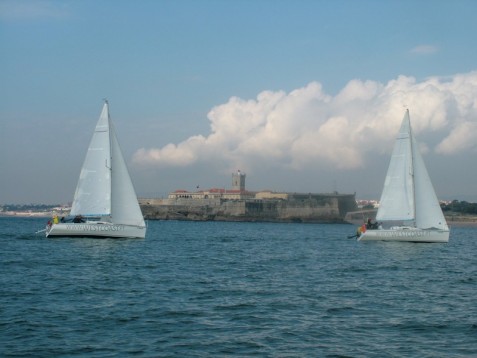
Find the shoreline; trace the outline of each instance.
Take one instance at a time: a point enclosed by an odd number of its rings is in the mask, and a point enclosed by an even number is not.
[[[464,221],[447,221],[447,223],[450,228],[455,227],[477,227],[477,221],[468,221],[462,220]]]
[[[448,225],[450,228],[455,227],[477,227],[477,216],[461,216],[454,215],[450,216],[445,216]],[[4,217],[33,218],[43,218],[47,219],[53,216],[53,212],[0,212],[0,217]],[[358,225],[363,224],[361,220],[347,220],[338,223],[341,223],[353,225]],[[262,220],[219,220],[222,221],[247,222],[252,221],[256,222]],[[273,222],[283,222],[289,223],[294,221],[280,220],[276,220]],[[59,214],[57,215],[61,216],[68,216],[64,212],[63,215]],[[154,220],[153,218],[148,220]],[[204,221],[202,220],[196,220],[199,221]]]
[[[46,213],[40,212],[42,213],[36,212],[2,212],[1,214],[0,212],[0,217],[13,217],[26,218],[30,217],[41,218],[48,218],[53,216],[53,213]]]

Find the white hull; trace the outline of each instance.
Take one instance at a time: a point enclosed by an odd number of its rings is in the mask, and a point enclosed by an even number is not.
[[[90,237],[113,238],[145,238],[146,230],[146,226],[137,226],[118,224],[103,222],[88,222],[84,223],[64,223],[54,224],[46,229],[46,237]]]
[[[386,229],[368,230],[359,237],[358,236],[358,241],[395,241],[412,242],[435,243],[444,243],[449,241],[449,231],[447,230],[430,229],[426,230],[414,228],[394,228],[392,229]]]

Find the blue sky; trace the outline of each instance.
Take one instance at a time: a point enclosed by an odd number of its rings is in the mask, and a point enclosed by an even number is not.
[[[0,163],[0,203],[65,203],[71,201],[85,152],[105,97],[109,100],[111,113],[138,196],[163,196],[176,189],[231,187],[231,173],[239,168],[247,174],[247,189],[259,190],[357,193],[357,198],[379,198],[394,137],[407,106],[410,110],[412,123],[439,198],[477,201],[476,178],[477,99],[476,1],[283,1],[106,1],[1,1],[0,6]]]

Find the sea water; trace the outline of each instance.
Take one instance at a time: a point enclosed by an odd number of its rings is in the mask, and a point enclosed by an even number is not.
[[[360,242],[346,238],[356,230],[349,225],[149,221],[146,239],[121,239],[47,238],[34,232],[44,227],[46,219],[0,218],[0,357],[115,357],[119,356],[162,357],[477,357],[477,228],[452,228],[448,244],[424,244],[389,242]]]

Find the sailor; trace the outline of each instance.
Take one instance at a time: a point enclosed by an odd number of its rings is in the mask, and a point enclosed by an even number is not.
[[[83,215],[76,215],[73,220],[74,223],[80,223],[84,222],[84,220],[82,216]]]
[[[58,224],[59,222],[58,215],[56,214],[54,214],[53,219],[53,224]]]
[[[378,223],[376,222],[373,223],[371,218],[368,218],[367,220],[366,227],[368,230],[371,229],[377,229],[378,227]]]
[[[358,226],[357,233],[357,237],[359,237],[366,232],[366,224],[361,225],[359,228]]]

